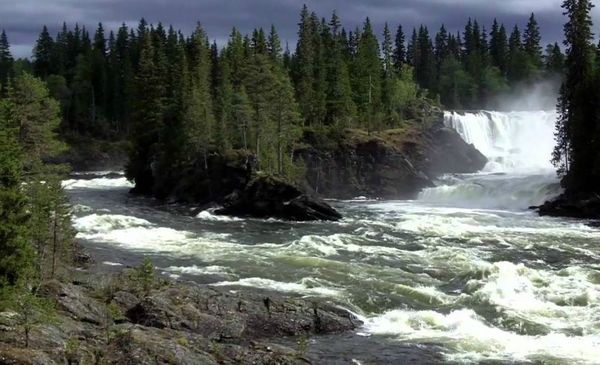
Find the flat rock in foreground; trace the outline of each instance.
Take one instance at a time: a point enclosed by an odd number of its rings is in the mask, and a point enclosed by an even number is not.
[[[166,284],[143,295],[122,284],[122,280],[105,288],[52,281],[43,285],[40,293],[54,302],[57,312],[51,321],[32,328],[29,348],[24,348],[23,332],[12,324],[9,315],[0,312],[0,319],[8,318],[0,329],[0,364],[11,364],[157,364],[310,364],[304,349],[279,345],[279,339],[286,337],[300,337],[339,333],[355,329],[362,324],[354,315],[322,300],[309,300],[280,295],[276,293],[247,290],[242,291],[183,284]]]

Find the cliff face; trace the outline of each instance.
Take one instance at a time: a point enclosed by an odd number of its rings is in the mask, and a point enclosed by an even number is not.
[[[444,127],[441,121],[425,129],[410,124],[403,129],[390,130],[370,135],[363,131],[347,130],[337,137],[335,142],[324,140],[315,133],[306,133],[304,137],[304,145],[296,151],[297,156],[303,159],[307,169],[306,177],[308,186],[320,195],[331,198],[348,199],[359,196],[389,199],[413,199],[422,189],[433,185],[433,179],[445,173],[472,173],[481,170],[487,162],[487,158],[471,145],[466,144],[454,130]]]

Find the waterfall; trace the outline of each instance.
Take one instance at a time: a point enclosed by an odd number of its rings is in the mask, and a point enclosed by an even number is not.
[[[472,144],[490,160],[484,171],[523,174],[527,175],[536,174],[547,174],[555,171],[550,161],[552,152],[555,145],[554,136],[555,124],[557,117],[556,113],[552,111],[539,111],[513,112],[507,113],[483,111],[481,112],[460,114],[456,112],[445,112],[445,124],[458,132],[466,142]]]
[[[533,111],[504,113],[491,111],[469,112],[470,113],[445,112],[444,124],[457,131],[466,142],[472,144],[490,160],[481,173],[476,174],[442,177],[438,182],[438,186],[422,191],[419,200],[449,206],[519,210],[532,205],[538,205],[560,193],[560,189],[554,168],[550,161],[552,152],[555,145],[554,132],[557,115],[552,111]]]

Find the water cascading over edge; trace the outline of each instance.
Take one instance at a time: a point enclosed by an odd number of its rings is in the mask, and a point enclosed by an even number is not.
[[[526,111],[505,113],[490,111],[478,112],[446,112],[444,116],[445,125],[457,131],[466,142],[472,144],[490,160],[482,172],[478,174],[442,177],[437,187],[425,190],[420,196],[420,200],[450,206],[474,208],[512,209],[525,209],[529,206],[540,204],[558,194],[560,189],[554,168],[550,161],[555,142],[554,135],[557,114],[552,111]]]

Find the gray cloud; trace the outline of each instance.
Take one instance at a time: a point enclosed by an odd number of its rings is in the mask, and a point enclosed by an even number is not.
[[[123,22],[134,27],[142,16],[152,23],[160,21],[166,24],[172,24],[186,33],[190,32],[198,21],[204,25],[212,39],[222,42],[226,39],[232,27],[237,26],[242,32],[249,32],[256,27],[268,27],[275,24],[284,40],[289,40],[292,47],[295,42],[299,12],[304,2],[321,16],[328,18],[333,10],[337,10],[347,28],[351,29],[361,24],[366,16],[370,17],[377,31],[381,31],[386,20],[393,28],[402,23],[406,30],[424,23],[434,33],[443,22],[452,32],[461,31],[468,17],[476,18],[483,24],[489,25],[494,17],[511,28],[515,24],[524,24],[533,10],[541,26],[545,43],[562,40],[562,25],[564,21],[560,7],[561,0],[438,0],[308,0],[304,1],[286,0],[90,0],[0,0],[0,27],[7,31],[16,56],[30,56],[32,46],[43,24],[47,24],[52,32],[56,33],[64,20],[71,25],[76,22],[93,30],[100,21],[109,29],[113,29]],[[600,24],[600,10],[595,8],[594,15],[597,34]]]

